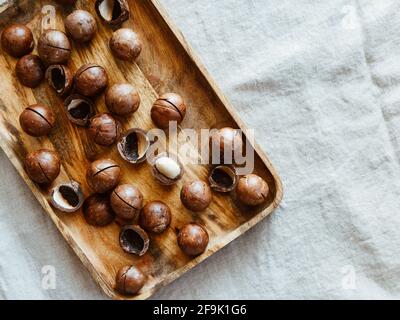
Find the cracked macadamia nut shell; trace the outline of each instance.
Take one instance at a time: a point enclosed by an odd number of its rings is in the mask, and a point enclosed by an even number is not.
[[[84,10],[75,10],[69,15],[67,17],[64,22],[67,33],[71,38],[77,42],[83,43],[91,41],[94,37],[97,31],[97,23],[93,15],[88,12]]]
[[[242,203],[249,206],[256,206],[261,204],[265,202],[268,196],[269,188],[267,182],[263,179],[257,175],[253,174],[250,174],[240,178],[238,183],[236,187],[236,195],[238,200]]]
[[[135,61],[140,54],[142,50],[142,45],[139,39],[137,34],[131,29],[127,28],[121,28],[114,32],[110,40],[109,45],[112,52],[115,57],[121,60],[126,61],[131,61],[131,62]]]
[[[89,165],[86,176],[88,184],[95,192],[100,193],[105,193],[111,190],[117,186],[120,180],[121,176],[121,171],[120,167],[117,163],[110,159],[102,159],[95,161]]]
[[[68,94],[72,90],[74,78],[74,75],[70,68],[64,65],[52,65],[47,68],[45,75],[49,85],[51,87],[56,91],[59,96],[64,96]]]
[[[218,165],[220,166],[216,166],[210,171],[208,179],[210,186],[214,191],[223,193],[227,193],[235,189],[237,182],[237,177],[235,168],[232,166],[222,165]]]
[[[1,35],[1,45],[2,49],[10,55],[16,58],[19,58],[32,52],[34,48],[34,40],[32,32],[29,28],[24,25],[20,24],[12,24],[4,29]]]
[[[186,208],[192,211],[197,212],[203,211],[208,208],[211,203],[212,199],[212,193],[210,188],[208,184],[203,181],[198,180],[194,181],[188,183],[184,185],[181,191],[180,197],[183,204]]]
[[[66,64],[70,58],[71,52],[71,45],[67,36],[63,32],[56,30],[51,29],[43,32],[39,39],[38,44],[38,52],[40,57],[44,63],[48,65],[59,64]]]
[[[108,76],[106,70],[102,67],[98,65],[94,64],[85,64],[79,68],[76,72],[75,77],[75,88],[78,93],[88,97],[93,97],[98,95],[104,91],[108,85]]]
[[[68,118],[71,122],[80,126],[86,126],[89,124],[90,120],[95,114],[93,102],[88,98],[84,96],[77,94],[72,94],[65,99],[64,106],[65,110],[67,114]]]
[[[60,184],[53,188],[51,192],[51,204],[57,209],[63,212],[67,213],[71,213],[75,212],[79,210],[83,204],[84,200],[83,192],[79,183],[74,181],[69,182]]]
[[[16,64],[16,74],[20,82],[25,86],[31,88],[35,88],[40,84],[44,77],[44,66],[39,56],[30,54],[22,57]]]
[[[130,11],[128,3],[126,0],[96,0],[95,7],[97,13],[103,22],[112,26],[117,26],[128,20],[130,16]]]
[[[120,235],[120,245],[123,250],[128,253],[137,255],[142,256],[148,251],[149,247],[150,240],[147,233],[140,226],[136,225],[126,225],[121,228]]]
[[[55,124],[56,119],[54,114],[48,106],[38,104],[27,107],[21,114],[19,120],[21,127],[24,131],[26,133],[31,136],[38,137],[48,135],[51,131]]]
[[[123,134],[118,143],[117,146],[120,156],[126,161],[130,163],[135,164],[143,162],[146,158],[147,152],[150,147],[150,141],[145,131],[141,129],[137,128],[133,128]]]
[[[178,235],[178,244],[182,251],[186,254],[190,256],[196,256],[202,254],[206,249],[208,245],[209,239],[208,233],[203,227],[195,223],[191,223],[184,226],[180,231]]]
[[[123,116],[131,114],[137,111],[140,105],[140,97],[138,92],[135,87],[129,84],[125,83],[116,84],[111,87],[107,90],[105,98],[106,105],[111,113],[118,115]]]
[[[83,211],[84,217],[87,223],[94,226],[101,227],[106,226],[112,223],[115,218],[115,214],[112,210],[110,204],[108,195],[98,194],[94,194],[85,200],[83,207]]]
[[[161,201],[151,201],[141,210],[139,218],[139,223],[142,228],[149,232],[156,233],[158,234],[163,232],[167,229],[171,222],[171,211],[168,205]]]
[[[182,122],[185,117],[187,108],[182,97],[177,94],[173,93],[166,93],[156,100],[151,110],[151,117],[156,126],[161,129],[168,129],[171,121],[175,121],[178,125]]]
[[[49,150],[45,149],[41,149],[28,154],[25,159],[24,163],[24,167],[26,172],[31,179],[33,181],[39,184],[50,184],[56,179],[60,172],[60,166],[61,166],[59,158],[56,152]]]
[[[119,270],[116,276],[116,290],[120,293],[124,295],[135,295],[141,290],[144,285],[146,281],[146,277],[141,270],[134,266],[125,266]]]
[[[137,218],[141,209],[143,205],[143,196],[139,189],[135,186],[127,184],[123,184],[125,185],[120,185],[115,188],[110,197],[111,207],[118,217],[124,219],[129,220]]]
[[[97,144],[103,146],[110,146],[116,142],[119,138],[121,133],[121,125],[119,121],[114,118],[111,114],[106,113],[102,113],[92,117],[89,124],[88,133],[92,140]]]

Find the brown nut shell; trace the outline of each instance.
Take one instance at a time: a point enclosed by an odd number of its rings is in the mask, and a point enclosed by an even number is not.
[[[112,210],[109,202],[109,198],[107,195],[99,194],[94,194],[86,199],[83,205],[83,211],[84,217],[87,223],[93,226],[101,227],[106,226],[112,223],[115,218],[115,214]]]
[[[144,285],[146,281],[146,277],[140,269],[134,266],[125,266],[119,270],[116,276],[116,290],[120,293],[124,295],[135,295],[141,290]]]
[[[236,188],[236,195],[238,200],[242,203],[249,206],[255,206],[263,204],[266,200],[269,192],[269,188],[267,182],[263,179],[257,175],[253,174],[249,174],[240,178]]]
[[[16,58],[19,58],[32,52],[34,48],[34,40],[32,32],[29,28],[22,24],[12,24],[4,29],[1,35],[1,45],[2,49],[10,55]]]
[[[225,165],[214,166],[210,172],[208,179],[210,186],[213,190],[217,192],[226,193],[231,191],[235,189],[237,182],[237,177],[236,172],[234,167]]]
[[[166,153],[161,153],[153,160],[152,165],[152,174],[160,184],[165,185],[172,185],[176,183],[183,177],[184,171],[183,166],[177,157]]]
[[[121,228],[120,237],[120,246],[125,252],[142,256],[148,251],[150,241],[148,236],[146,232],[140,227],[136,225],[126,225]]]
[[[202,254],[206,249],[208,245],[209,241],[209,236],[207,232],[203,227],[195,223],[191,223],[184,226],[180,231],[178,235],[178,244],[182,251],[186,254],[190,256],[196,256]]]
[[[220,129],[214,133],[210,139],[211,155],[219,155],[220,162],[215,164],[231,164],[235,163],[235,154],[241,155],[243,150],[243,142],[242,135],[240,130],[228,127]]]
[[[95,116],[91,118],[89,125],[88,134],[96,144],[103,146],[110,146],[116,142],[119,139],[121,131],[121,125],[119,121],[114,118],[111,114],[105,113],[95,115]]]
[[[74,94],[66,98],[64,104],[65,110],[67,114],[68,118],[72,123],[82,126],[86,126],[89,124],[90,120],[95,114],[94,109],[94,105],[92,101],[88,98],[84,96],[78,94]]]
[[[43,32],[39,39],[38,44],[38,52],[40,57],[44,63],[48,65],[59,64],[66,64],[70,58],[71,52],[71,45],[67,36],[63,32],[56,30],[51,29]]]
[[[71,38],[77,42],[81,43],[85,43],[91,41],[94,37],[98,30],[97,25],[96,19],[88,11],[82,10],[76,10],[67,16],[64,22],[67,33],[71,36]]]
[[[138,128],[134,128],[124,133],[120,139],[117,145],[118,150],[122,158],[130,163],[135,164],[143,162],[146,158],[147,152],[150,147],[150,142],[146,132]]]
[[[110,112],[117,115],[124,116],[131,114],[137,111],[140,105],[140,97],[138,92],[135,87],[129,84],[125,83],[116,84],[109,88],[106,93],[105,100],[107,106]]]
[[[111,206],[113,210],[119,218],[127,220],[136,219],[143,205],[143,196],[139,189],[135,186],[127,184],[123,184],[125,185],[120,185],[115,188],[110,197]]]
[[[151,110],[151,117],[153,121],[158,128],[164,129],[168,129],[170,121],[176,121],[179,125],[183,120],[185,116],[187,108],[182,97],[177,94],[173,93],[166,93],[159,98],[154,104]]]
[[[87,171],[86,177],[88,184],[95,192],[100,193],[105,193],[111,190],[117,186],[120,180],[121,176],[121,171],[120,167],[117,163],[110,159],[101,159],[91,163]]]
[[[108,24],[112,26],[117,26],[128,20],[130,16],[130,11],[128,3],[126,0],[96,0],[95,7],[97,13],[101,20]]]
[[[38,104],[27,107],[21,114],[19,120],[21,127],[28,135],[36,137],[44,136],[49,134],[54,126],[56,121],[55,116],[51,109],[44,105],[40,105]]]
[[[25,86],[31,88],[35,88],[40,84],[44,77],[44,66],[39,56],[30,54],[22,57],[16,64],[16,74],[20,82]]]
[[[63,212],[68,213],[72,213],[78,211],[82,207],[84,200],[83,192],[81,187],[79,183],[74,181],[70,181],[72,182],[63,183],[59,185],[52,189],[51,194],[51,204],[57,209]]]
[[[180,197],[183,204],[186,208],[192,211],[197,212],[203,211],[208,208],[211,203],[212,199],[212,194],[211,190],[209,186],[206,182],[199,180],[193,181],[184,185],[181,191]]]
[[[142,228],[149,232],[156,233],[158,234],[163,232],[167,229],[171,222],[172,217],[170,207],[161,201],[151,201],[141,210],[139,218],[139,223]]]
[[[128,61],[132,62],[135,61],[140,54],[142,50],[142,44],[137,35],[132,29],[126,28],[121,28],[114,32],[110,40],[109,45],[112,52],[115,57],[119,59],[124,61]]]
[[[75,88],[78,93],[88,97],[93,97],[98,95],[104,91],[108,85],[108,76],[106,70],[102,67],[98,65],[94,64],[85,64],[77,70],[75,77]]]
[[[33,181],[39,184],[50,184],[56,179],[60,172],[60,166],[61,166],[59,158],[56,152],[49,150],[45,149],[41,149],[28,154],[25,159],[24,163],[24,167],[26,172],[31,179]]]
[[[74,77],[73,73],[70,68],[64,65],[52,65],[47,68],[45,75],[49,85],[51,87],[56,91],[59,96],[64,96],[70,93],[72,89],[73,85]]]

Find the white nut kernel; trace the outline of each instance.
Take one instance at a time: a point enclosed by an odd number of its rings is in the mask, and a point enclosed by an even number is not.
[[[171,179],[175,179],[180,175],[181,171],[181,169],[179,165],[176,161],[171,158],[167,157],[161,157],[156,161],[155,165],[158,171],[168,178]]]

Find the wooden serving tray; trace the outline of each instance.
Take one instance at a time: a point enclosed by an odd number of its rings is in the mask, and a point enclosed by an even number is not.
[[[282,197],[282,187],[279,177],[266,156],[258,146],[254,145],[256,152],[255,171],[269,183],[270,194],[264,207],[251,210],[237,206],[232,196],[214,193],[212,205],[206,212],[195,214],[184,208],[179,199],[180,190],[183,183],[193,179],[207,179],[208,167],[199,165],[186,165],[184,179],[174,187],[162,187],[152,178],[150,165],[145,164],[133,166],[122,160],[115,147],[104,148],[94,145],[87,136],[85,129],[76,126],[69,122],[63,108],[63,102],[49,87],[45,81],[37,88],[32,90],[21,85],[15,77],[15,59],[0,51],[0,145],[62,234],[107,295],[116,299],[126,299],[114,290],[115,274],[121,266],[133,264],[138,266],[149,275],[149,280],[138,296],[131,299],[145,299],[201,262],[258,223],[277,207]],[[73,43],[73,51],[70,65],[75,70],[85,63],[98,63],[107,69],[111,83],[128,82],[136,86],[140,92],[142,103],[138,111],[129,119],[121,119],[124,129],[139,127],[145,130],[154,128],[150,115],[151,106],[159,95],[166,92],[177,92],[183,96],[188,106],[188,113],[181,127],[186,128],[218,128],[229,126],[242,129],[246,133],[246,128],[232,107],[211,78],[181,34],[173,25],[157,0],[129,1],[132,15],[130,20],[123,25],[131,27],[139,34],[144,45],[143,51],[136,64],[122,62],[114,59],[108,47],[108,42],[113,30],[98,19],[99,31],[92,43],[84,46]],[[27,153],[40,148],[49,148],[57,151],[62,159],[62,171],[55,184],[74,179],[81,183],[87,197],[91,192],[85,180],[86,165],[95,159],[109,157],[117,161],[122,169],[124,183],[132,183],[139,186],[146,201],[162,199],[171,207],[174,218],[170,227],[163,235],[151,236],[151,247],[144,257],[139,257],[124,253],[119,246],[118,238],[120,226],[116,223],[104,228],[95,228],[86,223],[81,212],[64,214],[52,208],[49,203],[49,189],[40,188],[29,180],[23,168],[23,159]],[[49,4],[56,6],[58,29],[64,30],[63,19],[73,8],[63,8],[48,0],[44,1],[28,0],[23,1],[1,0],[4,4],[0,13],[0,28],[11,22],[24,22],[33,30],[36,41],[41,31],[43,14],[42,7]],[[57,126],[49,137],[39,139],[28,136],[21,130],[18,119],[23,109],[33,103],[43,103],[51,106],[57,115]],[[207,251],[202,255],[193,259],[183,254],[176,243],[176,230],[186,223],[194,221],[204,225],[210,234],[210,241]],[[96,16],[93,1],[78,1],[77,7],[91,12]],[[96,100],[97,112],[106,111],[103,95]]]

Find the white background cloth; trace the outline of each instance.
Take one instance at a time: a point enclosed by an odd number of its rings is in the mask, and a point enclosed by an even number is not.
[[[400,170],[399,166],[400,108],[400,7],[399,0],[246,0],[161,0],[169,13],[249,127],[255,129],[257,138],[282,177],[285,193],[281,208],[246,234],[158,293],[154,298],[255,298],[288,299],[381,298],[400,298]],[[97,299],[105,297],[41,208],[3,153],[0,153],[0,298],[65,299]],[[42,270],[44,265],[54,265],[57,272],[57,290],[42,290]]]

